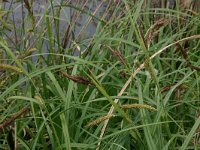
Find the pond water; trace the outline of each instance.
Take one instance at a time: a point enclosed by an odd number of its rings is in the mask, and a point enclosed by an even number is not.
[[[80,35],[84,25],[88,22],[89,22],[87,28],[84,30],[85,34],[83,35],[92,36],[94,33],[96,28],[96,24],[94,20],[90,18],[91,17],[87,14],[78,12],[77,10],[71,7],[65,5],[70,5],[82,9],[85,11],[89,11],[93,14],[98,8],[98,11],[94,15],[98,18],[102,12],[104,12],[107,7],[108,2],[85,0],[74,0],[70,2],[68,2],[62,3],[62,0],[53,0],[52,3],[55,10],[58,5],[62,4],[64,5],[61,10],[59,19],[60,21],[59,27],[60,29],[60,36],[63,37],[66,30],[69,25],[69,21],[71,25],[71,23],[75,23],[75,27],[73,28],[73,32],[75,35]],[[17,2],[13,1],[5,2],[3,4],[3,8],[8,11],[11,11],[8,14],[7,18],[8,22],[14,22],[16,27],[12,27],[18,29],[22,29],[24,24],[26,25],[27,29],[31,28],[31,24],[26,24],[27,22],[31,23],[30,19],[31,19],[28,13],[28,10],[23,0]],[[45,13],[51,11],[51,5],[49,0],[34,0],[31,5],[32,5],[33,15],[35,16],[36,22],[36,26],[38,29],[42,25],[42,21]],[[14,37],[16,33],[12,31],[8,33],[10,37]],[[46,13],[51,17],[52,17],[52,14],[51,14]],[[29,3],[30,5],[30,0]]]
[[[79,50],[75,49],[73,55],[80,55],[80,50],[84,50],[87,46],[91,38],[94,34],[96,30],[97,24],[93,18],[85,12],[89,12],[99,19],[108,6],[109,1],[95,0],[70,0],[66,1],[60,0],[9,0],[2,3],[2,8],[8,12],[4,18],[9,25],[11,31],[5,30],[3,35],[4,39],[9,43],[9,45],[14,51],[19,52],[25,48],[23,47],[34,47],[34,45],[37,45],[37,40],[39,35],[41,31],[44,32],[44,22],[46,19],[47,15],[51,21],[53,21],[52,6],[55,14],[57,12],[58,6],[62,5],[60,12],[59,19],[59,34],[60,40],[63,40],[70,24],[71,39],[73,35],[73,40],[77,42],[81,41],[83,38],[85,43]],[[49,41],[45,40],[45,37],[41,48],[43,53],[49,52]],[[31,6],[32,12],[34,19],[35,24],[34,29],[34,33],[29,32],[33,27],[33,19],[31,16],[26,3],[24,2],[28,2],[28,5]],[[52,27],[52,32],[56,40],[56,29],[54,23],[50,22]],[[72,43],[72,42],[65,47],[70,48]],[[58,47],[54,46],[56,51],[58,51]],[[34,63],[38,58],[33,58]],[[62,41],[59,42],[62,43]]]

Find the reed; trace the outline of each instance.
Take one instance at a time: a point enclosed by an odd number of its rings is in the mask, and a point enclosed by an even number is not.
[[[62,0],[58,1],[50,0],[47,5],[43,5],[44,1],[24,0],[26,1],[1,1],[0,18],[0,139],[0,149],[57,149],[78,150],[82,149],[119,150],[148,149],[152,150],[171,149],[200,149],[199,136],[199,129],[200,121],[199,114],[200,82],[199,71],[200,62],[199,58],[200,50],[200,30],[199,0],[193,1],[185,1],[125,0],[113,0],[107,1],[103,0],[93,1],[86,0],[66,1]],[[35,10],[36,5],[41,7],[40,11]],[[22,18],[15,18],[19,12]]]

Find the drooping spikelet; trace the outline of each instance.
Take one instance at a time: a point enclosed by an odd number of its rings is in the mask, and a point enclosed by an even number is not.
[[[17,72],[20,73],[23,71],[19,68],[18,67],[7,64],[0,64],[0,69],[8,70],[12,70]]]
[[[91,127],[95,125],[97,125],[104,121],[113,117],[115,116],[113,115],[105,115],[107,116],[102,116],[90,122],[85,126],[86,128]]]
[[[146,109],[152,111],[157,111],[155,108],[149,105],[145,104],[124,104],[126,105],[122,105],[121,108],[126,109],[135,108],[139,108],[142,109],[140,108]]]

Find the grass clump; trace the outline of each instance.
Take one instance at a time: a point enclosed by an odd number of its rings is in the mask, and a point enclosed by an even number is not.
[[[82,149],[94,149],[107,150],[124,149],[128,150],[137,149],[200,149],[199,128],[200,121],[199,108],[200,89],[199,84],[200,79],[199,74],[200,33],[199,28],[200,24],[199,5],[198,0],[191,4],[190,9],[179,3],[172,5],[175,7],[156,7],[146,0],[134,1],[123,0],[115,1],[55,1],[51,0],[44,5],[40,4],[43,9],[39,13],[33,9],[39,3],[25,0],[20,2],[16,1],[3,2],[0,11],[0,102],[0,149]],[[21,13],[21,21],[19,25],[15,17],[19,9]],[[16,3],[20,4],[18,10],[12,7]],[[5,2],[10,7],[2,7]]]

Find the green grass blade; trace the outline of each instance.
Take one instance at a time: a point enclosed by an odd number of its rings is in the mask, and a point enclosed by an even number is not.
[[[189,143],[192,139],[197,129],[198,127],[199,129],[200,123],[200,115],[197,120],[196,119],[195,123],[191,129],[191,130],[187,136],[186,137],[181,147],[180,146],[180,150],[184,150],[188,148],[187,147]]]
[[[149,150],[155,150],[157,149],[154,140],[152,136],[152,132],[151,134],[152,131],[150,127],[151,126],[144,126],[144,133],[148,147]],[[148,120],[147,122],[149,116],[148,115],[143,108],[142,110],[141,108],[140,112],[142,120],[142,124],[148,124]],[[139,100],[139,104],[144,104],[143,101],[143,97],[142,88],[140,84],[140,82],[138,82],[138,88]]]

